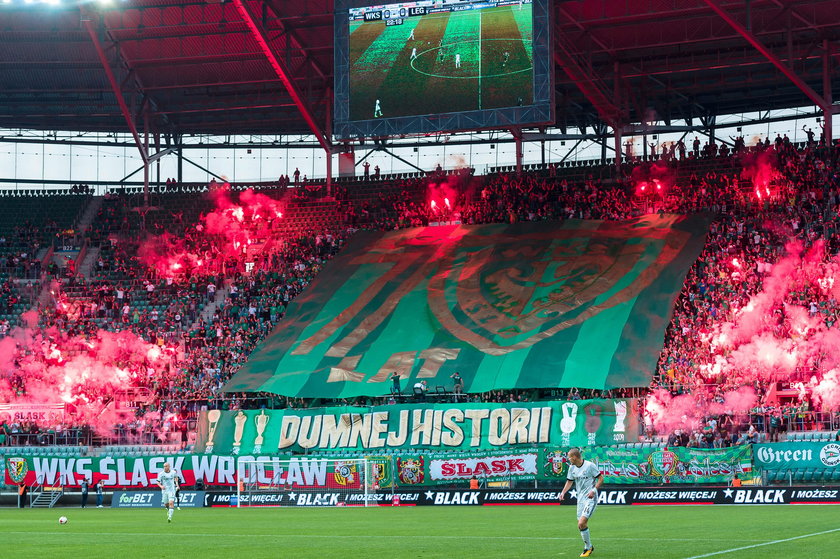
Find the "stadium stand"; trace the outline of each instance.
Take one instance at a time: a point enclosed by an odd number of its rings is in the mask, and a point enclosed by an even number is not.
[[[159,192],[152,197],[153,209],[141,214],[136,195],[108,195],[84,235],[97,256],[88,276],[59,277],[60,305],[41,305],[40,316],[43,327],[59,326],[67,333],[129,330],[158,345],[182,345],[186,351],[176,370],[135,380],[136,388],[147,389],[154,396],[136,410],[139,416],[160,411],[182,413],[188,422],[202,406],[233,408],[270,404],[274,407],[328,405],[335,401],[290,402],[287,398],[272,396],[254,399],[222,396],[217,391],[282,317],[287,303],[305,288],[326,261],[336,254],[355,227],[393,229],[456,219],[466,223],[560,220],[571,218],[622,220],[652,210],[682,212],[713,211],[722,216],[714,223],[703,254],[689,274],[671,322],[651,388],[664,387],[673,394],[706,391],[710,400],[732,386],[708,384],[701,373],[712,357],[708,344],[697,343],[697,337],[715,322],[731,318],[733,301],[743,301],[760,288],[765,267],[777,260],[788,238],[770,224],[785,222],[806,245],[825,238],[827,254],[838,253],[836,208],[840,199],[836,155],[819,148],[780,143],[741,149],[727,156],[670,156],[657,161],[625,163],[622,176],[613,178],[608,166],[547,167],[518,175],[505,169],[484,177],[473,177],[472,172],[370,181],[338,190],[337,201],[293,189],[263,187],[260,192],[285,205],[283,218],[263,236],[263,250],[246,276],[243,259],[215,262],[215,274],[165,279],[139,261],[137,240],[142,233],[172,235],[197,248],[202,243],[201,218],[214,209],[211,196],[197,198],[194,192]],[[703,447],[743,443],[747,426],[754,424],[766,439],[773,414],[783,416],[788,440],[825,440],[838,421],[836,414],[810,409],[806,403],[761,406],[734,418],[709,418],[716,433],[709,439],[699,430],[668,442]],[[91,197],[79,196],[16,198],[12,215],[39,219],[37,247],[19,244],[35,226],[23,219],[6,230],[9,252],[38,250],[61,231],[72,227]],[[741,178],[747,155],[766,153],[776,156],[781,175],[773,195],[757,199],[752,183]],[[798,300],[790,302],[821,314],[828,326],[834,326],[840,312],[837,303],[805,285]],[[16,286],[7,279],[0,293],[7,333],[27,306],[19,302]],[[491,393],[473,396],[478,401],[517,401],[553,397],[576,397],[575,392],[533,393]],[[455,211],[431,207],[425,197],[430,184],[446,184],[454,194]],[[638,173],[650,173],[654,162],[668,185],[666,194],[639,192]],[[150,440],[179,436],[176,430],[159,418]],[[742,264],[734,275],[724,264],[736,260]],[[640,396],[640,391],[626,390],[607,395]],[[233,203],[240,201],[240,191],[229,191]],[[823,429],[818,438],[807,431]],[[18,262],[14,275],[24,271]]]

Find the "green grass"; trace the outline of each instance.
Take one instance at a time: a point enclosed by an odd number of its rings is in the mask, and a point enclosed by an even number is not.
[[[451,508],[437,507],[294,509],[265,508],[241,509],[187,509],[175,512],[173,524],[166,524],[164,510],[67,509],[0,509],[0,543],[3,557],[113,557],[118,559],[166,557],[196,559],[215,557],[250,559],[259,557],[326,558],[506,558],[577,557],[582,547],[571,506],[504,506]],[[825,534],[715,555],[723,558],[836,557],[840,535],[840,506],[669,506],[600,507],[590,525],[596,551],[593,557],[633,558],[686,558],[833,530]],[[70,519],[63,527],[56,520],[63,514]]]

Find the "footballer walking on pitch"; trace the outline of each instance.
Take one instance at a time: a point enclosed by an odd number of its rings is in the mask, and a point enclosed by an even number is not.
[[[592,462],[583,460],[580,449],[573,448],[568,451],[568,459],[570,463],[567,476],[567,481],[560,495],[561,502],[574,482],[577,498],[577,511],[578,527],[585,546],[580,557],[588,557],[594,552],[594,547],[591,542],[589,530],[588,521],[594,513],[597,506],[597,492],[603,482],[603,476],[596,465]]]
[[[167,461],[164,465],[164,470],[157,475],[157,483],[162,491],[162,501],[167,509],[167,516],[168,522],[171,522],[174,508],[175,494],[179,486],[177,473],[172,469],[170,464]]]

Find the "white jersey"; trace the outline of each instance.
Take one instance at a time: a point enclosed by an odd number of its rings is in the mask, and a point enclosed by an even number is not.
[[[163,491],[174,493],[176,489],[177,474],[174,469],[168,472],[162,471],[158,474],[157,479],[158,483],[162,486]]]
[[[593,462],[585,460],[580,467],[570,464],[567,475],[567,480],[574,480],[578,500],[589,498],[588,497],[589,492],[595,489],[595,480],[601,474],[598,468]]]

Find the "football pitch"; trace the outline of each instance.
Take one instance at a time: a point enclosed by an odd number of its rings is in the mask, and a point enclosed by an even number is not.
[[[244,559],[285,557],[292,558],[514,558],[577,557],[583,548],[574,519],[575,509],[570,506],[429,507],[184,509],[175,513],[173,524],[166,523],[164,510],[137,510],[61,508],[53,509],[0,509],[0,540],[4,557],[114,557],[120,559],[165,557],[198,559],[219,557]],[[595,551],[592,557],[632,558],[762,558],[789,557],[836,558],[840,536],[840,507],[831,505],[789,506],[612,506],[599,508],[590,525]],[[57,524],[60,515],[69,517],[66,525]]]
[[[387,26],[384,21],[351,23],[349,46],[350,120],[357,120],[468,111],[533,104],[533,28],[531,4],[522,7],[506,6],[460,12],[436,13],[408,19],[401,25]]]

